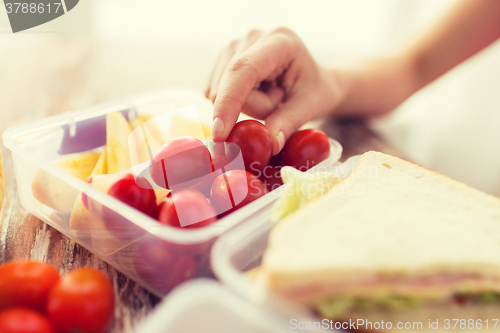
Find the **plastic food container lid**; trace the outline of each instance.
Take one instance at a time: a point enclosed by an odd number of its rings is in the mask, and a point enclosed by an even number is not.
[[[253,333],[257,332],[264,333],[275,333],[290,332],[290,327],[280,321],[270,313],[247,302],[232,293],[220,284],[212,280],[199,279],[181,285],[170,294],[136,330],[135,333],[163,333],[167,332],[212,333]]]

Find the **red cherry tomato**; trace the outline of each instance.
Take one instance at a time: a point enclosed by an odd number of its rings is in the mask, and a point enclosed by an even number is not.
[[[269,165],[264,168],[260,177],[259,178],[267,187],[270,191],[272,191],[279,187],[283,185],[280,172],[281,168],[281,166]]]
[[[206,226],[216,221],[217,217],[214,209],[210,204],[202,193],[193,189],[185,189],[178,191],[174,191],[171,197],[164,200],[160,206],[159,221],[163,224],[176,227],[197,228]],[[182,220],[182,227],[179,219],[179,215]]]
[[[38,312],[30,309],[22,308],[12,308],[1,312],[0,313],[0,332],[5,333],[55,333],[56,331],[53,325],[48,319]]]
[[[114,315],[114,297],[113,288],[108,278],[103,273],[91,268],[79,268],[68,273],[63,276],[50,292],[47,303],[47,312],[51,320],[61,333],[71,333],[75,332],[84,333],[103,333],[108,330],[112,322]]]
[[[249,172],[241,170],[233,170],[221,175],[216,178],[212,186],[211,193],[211,202],[216,211],[219,215],[224,216],[238,209],[259,198],[268,192],[267,188],[259,178]]]
[[[194,256],[178,252],[173,252],[174,246],[168,242],[156,237],[145,239],[140,245],[139,250],[140,255],[135,257],[134,263],[136,271],[143,280],[161,292],[165,293],[169,291],[177,285],[196,276],[197,272],[197,264]]]
[[[236,159],[240,153],[240,148],[236,144],[224,142],[218,142],[211,145],[211,149],[214,171],[207,175],[197,184],[192,187],[194,189],[199,191],[209,198],[210,196],[211,187],[216,177],[225,172],[232,170],[241,169],[242,171],[245,167],[241,160],[236,160]]]
[[[212,161],[209,150],[200,139],[185,136],[172,139],[160,147],[155,154],[151,164],[150,171],[154,182],[159,186],[163,188],[172,189],[172,187],[183,188],[192,186],[199,182],[199,178],[212,172],[213,168]]]
[[[226,141],[234,143],[240,147],[245,165],[246,171],[259,175],[263,168],[268,165],[269,161],[271,160],[273,147],[271,137],[265,125],[255,120],[246,120],[236,123]]]
[[[136,180],[133,174],[127,174],[110,187],[108,191],[108,194],[148,215],[156,219],[158,212],[157,199],[154,191],[146,179],[138,177]]]
[[[322,131],[315,129],[306,129],[297,132],[291,136],[284,146],[282,153],[282,166],[290,166],[302,171],[307,170],[329,157],[330,151],[330,145],[328,136]]]
[[[0,266],[0,309],[16,306],[23,307],[28,307],[40,311],[44,311],[47,298],[49,292],[59,279],[59,273],[54,267],[44,262],[28,261],[17,261],[7,263]]]

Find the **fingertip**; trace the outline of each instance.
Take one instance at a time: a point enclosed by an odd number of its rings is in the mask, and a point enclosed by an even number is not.
[[[224,130],[225,126],[224,122],[221,118],[217,117],[215,117],[213,121],[212,128],[212,139],[215,141],[223,141],[222,135],[224,134]]]
[[[309,120],[314,117],[313,113],[309,111],[308,99],[301,95],[299,99],[296,95],[295,97],[287,101],[280,106],[266,118],[265,123],[273,139],[274,144],[273,149],[275,153],[279,152],[285,144],[286,139],[290,137],[293,133]]]
[[[278,135],[277,136],[273,138],[273,156],[278,154],[283,148],[285,143],[285,135],[283,131],[279,131]]]

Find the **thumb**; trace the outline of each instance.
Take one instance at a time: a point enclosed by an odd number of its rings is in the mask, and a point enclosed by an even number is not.
[[[282,149],[287,139],[299,128],[304,124],[313,118],[316,111],[313,106],[315,104],[310,102],[310,98],[303,96],[297,95],[290,98],[265,119],[265,123],[270,133],[273,143],[273,155],[278,154]]]

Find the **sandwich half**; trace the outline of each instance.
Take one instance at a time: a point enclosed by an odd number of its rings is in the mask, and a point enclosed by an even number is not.
[[[259,269],[258,279],[270,290],[315,310],[320,317],[338,321],[361,320],[372,321],[392,321],[392,330],[399,321],[422,321],[422,327],[414,329],[422,332],[438,319],[438,329],[448,330],[444,319],[467,319],[482,320],[483,329],[487,329],[484,320],[489,319],[489,329],[493,329],[494,319],[500,318],[500,200],[441,175],[397,158],[377,152],[368,152],[361,157],[352,174],[337,185],[327,194],[309,203],[304,207],[279,221],[270,234],[268,246]],[[359,330],[386,331],[379,324],[379,328],[367,326],[355,327]],[[455,329],[462,329],[459,322]]]

